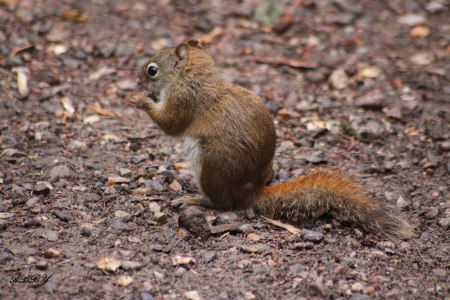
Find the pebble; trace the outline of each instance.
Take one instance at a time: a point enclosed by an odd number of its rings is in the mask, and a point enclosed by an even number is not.
[[[296,249],[312,249],[314,247],[314,243],[312,242],[306,242],[302,243],[297,243],[294,245]]]
[[[68,177],[71,175],[71,171],[69,167],[66,165],[60,165],[53,167],[50,171],[50,176],[54,177],[58,176],[59,178],[63,178]]]
[[[250,253],[260,253],[266,250],[266,245],[262,244],[255,244],[253,245],[241,245],[241,249],[245,252]]]
[[[409,208],[411,204],[411,203],[407,201],[401,196],[399,196],[396,203],[397,207],[401,209],[401,210],[405,210]]]
[[[439,147],[442,151],[450,151],[450,141],[445,141],[441,143]]]
[[[386,112],[386,116],[392,118],[396,119],[401,120],[403,116],[402,117],[402,112],[400,107],[396,106]]]
[[[431,270],[436,277],[447,278],[448,278],[449,274],[449,271],[445,269],[439,268],[434,268]]]
[[[151,294],[147,292],[141,292],[140,297],[141,300],[155,300],[155,297]]]
[[[29,209],[33,207],[34,207],[35,204],[39,201],[39,197],[33,197],[29,199],[28,199],[26,203],[24,204],[23,209]]]
[[[9,261],[13,260],[14,256],[7,252],[0,252],[0,264],[4,264]]]
[[[370,120],[364,125],[360,127],[357,131],[357,132],[360,137],[360,138],[369,140],[376,139],[384,139],[386,135],[386,130],[383,125],[379,122],[374,120]]]
[[[80,234],[85,237],[87,237],[91,236],[92,233],[91,233],[90,229],[86,228],[82,228]]]
[[[438,221],[438,224],[445,230],[449,230],[450,228],[450,218],[442,218],[442,219]]]
[[[363,284],[362,284],[358,282],[357,282],[351,285],[351,291],[356,293],[357,291],[358,293],[361,292],[364,288]]]
[[[257,241],[261,240],[261,236],[257,234],[253,233],[249,233],[247,236],[248,239],[254,242],[259,242]]]
[[[126,212],[121,210],[116,210],[114,214],[115,218],[119,219],[123,219],[128,217],[131,216],[130,214]]]
[[[176,192],[180,192],[182,191],[182,187],[180,183],[176,180],[174,180],[169,184],[169,188],[174,191]]]
[[[323,162],[327,162],[329,160],[325,157],[321,157],[314,155],[310,155],[306,157],[306,161],[310,162],[311,163],[315,164]]]
[[[139,270],[144,266],[143,264],[139,262],[129,261],[124,261],[121,266],[123,270],[128,271],[132,271]]]
[[[311,242],[317,243],[321,242],[324,238],[324,236],[322,233],[310,230],[303,229],[301,232],[301,236],[303,240]]]
[[[383,106],[384,98],[385,98],[382,92],[378,90],[372,90],[359,97],[355,99],[355,105],[358,107],[376,109],[380,108]]]
[[[77,202],[84,204],[86,202],[96,202],[102,199],[102,197],[95,193],[80,193],[77,198]]]
[[[219,214],[218,214],[215,219],[214,222],[215,225],[230,224],[235,223],[239,221],[239,218],[236,213],[232,212],[224,212]]]
[[[36,235],[44,238],[49,241],[57,241],[59,238],[59,233],[56,231],[45,229],[37,229],[36,231]]]
[[[130,169],[126,168],[119,168],[119,174],[122,176],[130,176],[132,172],[131,171]]]
[[[332,73],[329,78],[330,85],[335,89],[340,90],[346,88],[350,83],[349,77],[347,75],[344,69],[335,69]]]
[[[176,277],[180,277],[185,273],[188,271],[186,269],[182,267],[178,267],[174,273],[174,274]]]
[[[145,179],[144,184],[146,188],[151,188],[152,190],[160,192],[161,191],[165,190],[164,186],[158,182],[153,180],[146,180]]]
[[[204,239],[205,239],[211,235],[211,232],[205,217],[203,211],[197,208],[193,207],[189,207],[179,214],[179,226],[183,227],[187,229],[194,234]]]
[[[246,235],[253,233],[255,231],[252,225],[248,224],[244,224],[238,228],[238,232],[240,232]]]
[[[54,248],[50,248],[44,251],[44,257],[47,258],[57,258],[61,256],[61,251],[58,250]]]
[[[134,155],[133,157],[132,155],[131,161],[132,163],[137,164],[138,164],[146,160],[146,158],[138,155]]]
[[[131,230],[130,226],[127,224],[121,221],[117,220],[111,220],[109,223],[109,227],[114,230],[121,231],[127,231]]]
[[[213,251],[203,252],[200,258],[200,262],[204,263],[208,263],[216,259],[217,259],[217,253]]]
[[[49,282],[45,283],[45,284],[41,286],[41,288],[44,292],[48,294],[52,294],[56,289],[57,287],[56,283],[52,282]]]
[[[413,26],[423,24],[426,22],[425,16],[421,14],[407,14],[398,18],[397,22],[403,25]]]
[[[37,182],[37,183],[33,189],[34,192],[38,194],[46,194],[50,193],[50,192],[53,188],[53,186],[48,182],[44,182],[44,181],[42,182]]]
[[[191,290],[193,291],[188,291],[184,293],[184,295],[187,299],[192,300],[199,300],[201,299],[199,293],[195,290]]]
[[[44,260],[40,260],[42,261],[38,261],[35,266],[37,267],[35,268],[41,269],[43,270],[48,268],[48,262]]]

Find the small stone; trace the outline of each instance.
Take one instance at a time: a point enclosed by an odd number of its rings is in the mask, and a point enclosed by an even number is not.
[[[439,208],[437,207],[435,207],[433,208],[425,214],[428,219],[432,219],[436,218],[439,213]]]
[[[91,233],[90,229],[86,228],[82,228],[81,231],[81,233],[80,234],[85,237],[87,237],[91,236],[92,233]]]
[[[396,166],[397,166],[401,169],[410,169],[411,165],[408,161],[402,161],[398,162]]]
[[[44,292],[48,294],[52,294],[56,289],[57,288],[57,284],[53,282],[49,282],[45,283],[45,284],[41,286],[41,288]]]
[[[44,251],[44,257],[47,258],[57,258],[61,256],[61,251],[58,250],[54,248],[50,248]]]
[[[199,293],[195,290],[191,290],[193,291],[188,291],[184,293],[184,296],[187,298],[185,299],[194,300],[199,300],[201,299]]]
[[[35,258],[30,256],[31,257],[27,257],[26,262],[26,264],[34,264],[36,263],[36,259]]]
[[[396,202],[397,207],[401,209],[401,210],[405,210],[409,208],[410,206],[410,202],[406,201],[402,196],[399,196],[397,200],[397,204]]]
[[[36,231],[36,235],[44,238],[48,240],[49,241],[56,241],[59,239],[59,235],[57,231],[50,230],[44,229],[37,229]]]
[[[144,184],[146,188],[150,188],[155,191],[159,192],[165,190],[164,186],[158,182],[156,181],[150,180],[146,180],[145,179]]]
[[[449,141],[445,141],[440,144],[439,148],[443,151],[450,151],[450,139]]]
[[[210,229],[203,212],[199,209],[194,207],[188,207],[180,214],[179,219],[179,226],[183,227],[187,229],[194,234],[200,237],[205,239],[211,235]]]
[[[322,233],[310,230],[303,229],[301,232],[301,236],[303,240],[311,242],[317,243],[321,242],[324,238],[324,236]]]
[[[161,206],[155,202],[150,202],[149,206],[149,210],[153,212],[154,213],[159,213],[161,210]]]
[[[123,219],[128,217],[132,215],[126,212],[121,210],[116,210],[114,214],[115,218],[119,219]]]
[[[251,265],[251,262],[252,261],[244,259],[246,260],[241,260],[236,262],[235,264],[236,268],[240,269],[244,269]]]
[[[258,242],[261,238],[261,236],[257,234],[253,233],[249,233],[247,236],[248,239],[254,242]]]
[[[350,83],[350,81],[344,69],[335,69],[330,76],[329,81],[331,86],[335,89],[340,90],[346,88]]]
[[[438,224],[445,230],[449,230],[450,228],[450,218],[442,218],[442,219],[438,221]]]
[[[180,277],[185,273],[188,271],[186,269],[182,267],[178,267],[175,272],[174,274],[176,277]]]
[[[242,232],[245,235],[249,234],[255,231],[252,225],[248,224],[244,224],[238,228],[238,232]]]
[[[132,172],[131,171],[130,169],[126,168],[119,168],[119,174],[122,176],[130,176]]]
[[[147,292],[141,292],[140,295],[140,299],[143,300],[155,300],[155,297],[151,294]],[[148,282],[144,282],[143,286],[144,285],[146,284],[144,283],[150,283]],[[151,290],[151,289],[152,288],[148,289]]]
[[[62,221],[67,222],[69,221],[70,217],[64,212],[59,210],[55,210],[54,212],[53,210],[53,215],[55,216]]]
[[[180,228],[177,232],[177,238],[179,238],[179,239],[187,241],[191,239],[192,237],[189,231],[183,228]]]
[[[96,202],[102,199],[102,197],[95,193],[80,193],[77,198],[77,202],[81,203],[79,204],[83,204],[86,202]]]
[[[96,264],[97,268],[104,270],[116,272],[121,265],[122,264],[121,261],[115,259],[110,257],[102,257]]]
[[[0,264],[4,264],[9,261],[13,260],[14,258],[10,253],[6,252],[0,252]]]
[[[430,34],[430,30],[428,27],[421,25],[417,25],[419,26],[414,26],[414,27],[410,29],[409,33],[412,38],[422,38],[426,37]]]
[[[47,261],[43,260],[39,261],[38,261],[35,266],[36,266],[36,268],[43,270],[48,268],[48,264]]]
[[[424,52],[422,53],[418,53],[414,55],[410,58],[410,61],[414,64],[422,66],[423,65],[427,65],[433,62],[434,61],[434,57],[432,53]]]
[[[366,78],[378,78],[379,76],[382,72],[381,68],[380,68],[376,66],[368,66],[364,68],[359,72],[359,74],[360,76]]]
[[[133,157],[132,155],[131,161],[132,163],[137,164],[138,164],[146,160],[146,158],[141,156],[135,155]]]
[[[143,264],[139,262],[129,261],[126,261],[122,262],[121,268],[126,271],[132,271],[139,270],[144,266]]]
[[[441,268],[434,268],[431,270],[435,275],[435,276],[439,277],[446,278],[449,276],[449,271]]]
[[[361,243],[355,239],[351,237],[350,236],[347,240],[347,245],[354,249],[357,249],[361,247]]]
[[[71,174],[72,173],[70,169],[67,165],[60,165],[53,167],[50,171],[50,176],[55,176],[53,177],[59,176],[57,177],[62,178],[69,177]]]
[[[38,160],[32,163],[31,162],[31,167],[35,169],[41,169],[53,167],[55,164],[52,159],[44,158],[39,160]]]
[[[87,144],[85,142],[76,140],[72,142],[69,146],[69,148],[73,149],[77,149],[83,151],[87,149]]]
[[[241,245],[241,249],[245,252],[250,253],[260,253],[266,250],[266,246],[263,244],[255,244],[253,245]]]
[[[351,291],[356,293],[360,293],[364,288],[363,284],[362,284],[358,282],[357,282],[351,285]]]
[[[366,295],[370,295],[374,293],[375,293],[375,288],[373,286],[370,286],[366,287],[364,290],[363,288],[363,293]]]
[[[23,209],[28,209],[33,208],[38,201],[39,201],[39,197],[33,197],[29,199],[28,199],[26,203],[24,204]]]
[[[37,182],[37,183],[34,188],[33,191],[38,194],[46,194],[50,193],[50,192],[53,188],[53,186],[48,182]]]
[[[312,242],[303,242],[301,243],[297,243],[294,245],[296,249],[312,249],[314,247],[314,243]]]
[[[230,224],[239,222],[239,217],[233,212],[224,212],[217,215],[214,222],[215,225]]]
[[[375,109],[380,108],[383,106],[384,98],[385,98],[383,94],[378,90],[372,90],[359,97],[355,100],[355,105],[358,107],[368,108]]]
[[[306,157],[306,161],[310,162],[311,163],[315,164],[323,162],[327,162],[328,161],[326,157],[321,157],[314,155],[310,155]]]
[[[133,281],[133,278],[129,276],[127,276],[123,275],[125,276],[120,276],[117,280],[117,284],[121,285],[122,286],[126,286],[130,285]]]
[[[385,161],[383,164],[382,171],[387,172],[389,172],[393,170],[395,165],[394,164],[392,161]]]
[[[121,183],[129,183],[131,179],[119,176],[109,176],[108,178],[108,182],[120,184]]]
[[[169,184],[169,188],[174,191],[176,192],[180,192],[182,191],[182,187],[180,183],[176,180],[174,180]]]
[[[208,263],[216,259],[217,257],[217,253],[213,251],[210,251],[203,253],[200,258],[200,262],[204,263]]]
[[[114,230],[121,231],[127,231],[131,230],[130,226],[127,224],[121,221],[117,220],[111,220],[109,224],[109,227]]]
[[[413,26],[421,24],[424,24],[426,21],[426,19],[424,15],[418,14],[407,14],[398,18],[397,22],[404,25]]]
[[[400,120],[402,119],[402,112],[401,107],[397,106],[394,107],[386,112],[386,116],[392,118]]]
[[[386,130],[384,126],[379,122],[375,120],[369,120],[365,125],[360,127],[357,131],[358,135],[363,139],[368,140],[380,139],[384,139],[386,135]]]

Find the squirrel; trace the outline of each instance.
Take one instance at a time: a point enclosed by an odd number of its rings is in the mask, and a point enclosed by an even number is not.
[[[257,213],[269,218],[284,216],[293,221],[318,217],[332,210],[345,215],[353,222],[368,232],[393,240],[406,239],[413,236],[413,231],[411,226],[368,195],[363,185],[352,176],[347,176],[337,169],[319,169],[289,182],[267,187],[265,182],[272,172],[272,165],[276,144],[276,135],[275,128],[271,115],[259,96],[250,91],[226,81],[216,70],[212,58],[205,53],[197,40],[190,40],[173,48],[167,48],[160,51],[138,69],[137,83],[145,91],[132,97],[130,102],[140,109],[145,110],[150,117],[167,135],[184,138],[188,160],[192,165],[193,172],[202,196],[198,198],[180,198],[173,201],[173,205],[187,204],[213,208],[237,210],[251,208]]]

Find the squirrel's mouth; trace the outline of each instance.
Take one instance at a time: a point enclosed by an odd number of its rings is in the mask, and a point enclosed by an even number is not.
[[[156,103],[160,102],[159,101],[159,99],[154,92],[152,93],[147,93],[147,94],[146,96],[151,99]]]

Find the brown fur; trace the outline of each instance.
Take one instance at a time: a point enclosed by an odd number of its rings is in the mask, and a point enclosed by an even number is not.
[[[320,170],[290,182],[271,187],[265,187],[265,180],[270,175],[275,148],[276,134],[271,116],[259,97],[250,91],[226,82],[215,70],[212,59],[203,52],[197,41],[191,40],[174,48],[164,49],[147,61],[139,70],[138,81],[145,91],[130,100],[139,108],[146,110],[150,117],[169,135],[188,138],[194,149],[191,154],[197,179],[203,198],[184,198],[173,201],[177,203],[200,204],[225,209],[240,209],[252,207],[258,212],[269,217],[283,215],[290,218],[299,219],[319,216],[332,209],[343,213],[367,230],[392,239],[409,238],[412,233],[411,226],[383,209],[378,202],[366,196],[363,186],[333,170]],[[151,76],[148,70],[150,66],[159,68],[157,75]]]

